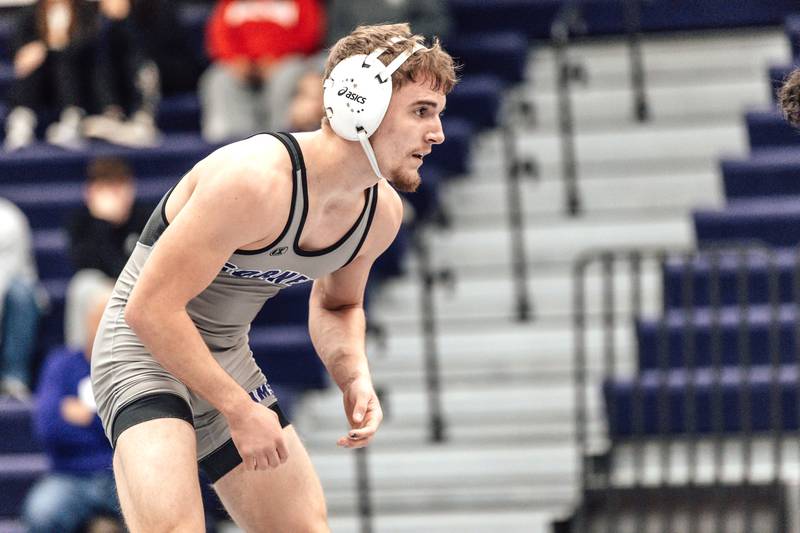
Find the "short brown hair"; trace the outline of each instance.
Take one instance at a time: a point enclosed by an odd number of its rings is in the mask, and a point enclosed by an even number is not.
[[[109,157],[99,157],[91,161],[87,168],[87,184],[91,184],[104,182],[107,183],[129,181],[133,179],[133,173],[131,168],[126,161],[121,158],[108,156]]]
[[[789,123],[796,128],[800,128],[800,68],[793,71],[788,75],[778,93],[780,108],[784,116]]]
[[[412,34],[408,22],[398,24],[366,25],[357,27],[353,32],[337,41],[330,51],[324,68],[324,78],[327,79],[334,67],[342,60],[354,55],[368,54],[380,46],[388,50],[378,58],[386,65],[404,50],[409,50],[417,43],[424,44],[424,36]],[[451,56],[442,48],[438,38],[434,38],[431,46],[417,52],[401,65],[392,75],[393,90],[399,88],[408,82],[429,81],[433,90],[448,94],[458,81],[456,66]],[[396,37],[406,39],[394,44],[389,41]]]

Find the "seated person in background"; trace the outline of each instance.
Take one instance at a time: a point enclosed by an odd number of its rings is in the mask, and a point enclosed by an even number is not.
[[[85,0],[40,0],[22,12],[13,45],[14,69],[15,79],[10,91],[9,106],[11,110],[6,119],[5,149],[9,151],[25,147],[33,142],[38,113],[53,107],[59,114],[59,121],[50,125],[46,132],[46,141],[67,148],[79,148],[82,144],[81,121],[92,100],[92,71],[86,66],[92,64],[95,51],[96,18]]]
[[[99,0],[99,27],[97,62],[98,97],[104,114],[89,117],[83,122],[86,136],[102,139],[115,144],[133,147],[144,147],[156,144],[159,134],[154,122],[160,96],[159,89],[159,70],[152,58],[148,55],[145,45],[145,35],[138,26],[133,14],[134,6],[130,0]]]
[[[202,109],[202,132],[205,139],[214,142],[240,137],[267,130],[272,131],[285,124],[287,109],[298,78],[306,69],[304,59],[319,48],[323,31],[323,11],[319,0],[220,0],[214,8],[207,27],[207,45],[212,64],[201,77],[199,91]]]
[[[437,36],[444,41],[450,28],[450,19],[446,2],[442,0],[330,0],[327,4],[328,14],[328,24],[325,41],[328,47],[332,46],[341,38],[349,34],[356,26],[364,24],[378,24],[386,21],[395,22],[407,21],[418,33],[429,37]],[[322,91],[322,72],[324,65],[324,53],[318,57],[308,60],[303,71],[298,77],[291,100],[285,104],[289,111],[283,122],[273,122],[273,130],[302,131],[309,131],[317,129],[324,114]]]
[[[97,416],[89,377],[90,369],[89,364],[94,336],[112,287],[110,282],[96,290],[81,312],[85,317],[88,341],[82,350],[56,349],[46,358],[37,389],[35,427],[51,463],[51,470],[33,486],[24,503],[23,518],[29,533],[68,533],[82,531],[111,533],[122,532],[119,516],[119,508],[111,466],[112,452]]]
[[[328,27],[325,41],[327,46],[331,46],[352,31],[354,27],[364,24],[375,24],[385,22],[407,22],[414,28],[417,33],[428,37],[437,36],[445,43],[450,27],[450,19],[446,0],[328,0]]]
[[[68,227],[70,246],[70,256],[76,271],[84,269],[96,269],[115,279],[122,270],[150,213],[151,207],[147,208],[135,202],[136,186],[132,170],[124,160],[114,157],[100,157],[89,163],[87,170],[87,180],[84,187],[84,205],[71,214]]]
[[[312,131],[318,129],[324,116],[323,103],[323,74],[321,69],[310,67],[299,79],[294,96],[290,104],[286,125],[280,127],[289,131]]]
[[[40,311],[37,299],[37,273],[32,253],[31,232],[27,219],[19,208],[4,198],[0,198],[0,368],[0,394],[11,396],[24,401],[30,396],[31,361],[35,346]]]
[[[87,178],[84,188],[84,205],[71,214],[68,222],[69,254],[76,274],[71,280],[67,290],[65,321],[65,343],[70,348],[80,348],[84,345],[83,337],[85,329],[76,308],[82,306],[87,294],[91,293],[97,284],[117,277],[126,263],[152,208],[135,202],[136,186],[132,170],[123,159],[112,157],[100,157],[89,163],[87,170]]]

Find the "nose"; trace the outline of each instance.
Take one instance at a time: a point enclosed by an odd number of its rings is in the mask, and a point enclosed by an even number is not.
[[[445,138],[441,121],[440,117],[436,117],[435,124],[433,128],[427,133],[426,138],[426,142],[433,144],[440,144],[444,142]]]

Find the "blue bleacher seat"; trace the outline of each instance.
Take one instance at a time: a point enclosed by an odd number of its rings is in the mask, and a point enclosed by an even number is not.
[[[800,131],[789,125],[777,109],[751,110],[746,115],[749,144],[752,149],[756,149],[786,146],[800,146]]]
[[[659,434],[661,415],[667,418],[666,433],[673,437],[688,431],[687,422],[686,399],[690,376],[693,376],[695,395],[693,414],[695,422],[694,433],[707,434],[713,430],[712,421],[714,398],[721,398],[722,431],[726,433],[741,432],[743,427],[742,407],[749,407],[749,424],[754,432],[763,432],[770,429],[773,412],[770,397],[772,378],[771,366],[755,366],[748,373],[739,368],[723,368],[720,372],[719,387],[712,369],[702,369],[693,374],[683,369],[672,370],[666,373],[654,370],[642,372],[638,379],[626,378],[605,381],[603,388],[610,435],[614,438],[631,437],[634,433],[633,421],[637,408],[642,414],[643,427],[636,434],[653,436]],[[798,430],[798,365],[785,365],[779,367],[776,383],[780,385],[779,408],[782,420],[779,427],[785,430]],[[668,405],[666,410],[659,409],[658,395],[663,389],[662,382],[666,382]],[[740,393],[744,387],[750,396],[749,405],[742,405]]]
[[[0,517],[10,518],[19,516],[22,504],[27,493],[33,485],[48,469],[48,460],[44,454],[32,453],[34,454],[6,454],[0,455],[0,498]]]
[[[250,345],[256,360],[263,372],[272,383],[304,389],[320,389],[328,386],[327,373],[311,342],[307,324],[289,325],[285,324],[280,326],[254,326],[250,332]]]
[[[448,100],[447,110],[442,121],[446,139],[443,144],[432,147],[431,154],[426,157],[424,165],[421,170],[423,177],[430,166],[434,166],[441,170],[443,177],[456,174],[463,174],[467,172],[470,152],[470,143],[475,129],[470,121],[464,118],[454,116],[450,116],[450,104]]]
[[[786,17],[784,24],[784,28],[785,34],[789,41],[792,52],[792,57],[798,57],[800,54],[800,15],[794,14]]]
[[[35,435],[32,418],[34,407],[33,403],[16,401],[11,399],[3,398],[0,402],[0,427],[3,431],[3,437],[0,441],[0,455],[39,453],[43,451]]]
[[[486,74],[495,76],[509,83],[520,83],[524,78],[529,46],[527,37],[522,32],[504,31],[503,32],[481,33],[465,35],[457,35],[450,39],[446,45],[448,51],[463,68],[462,74],[467,77],[476,74]]]
[[[505,86],[500,79],[493,76],[484,75],[468,77],[461,81],[447,98],[447,114],[467,120],[478,130],[495,127],[498,122],[498,115],[502,96]]]
[[[765,304],[769,302],[769,277],[773,269],[778,278],[778,303],[790,303],[794,300],[793,289],[794,277],[799,257],[793,249],[775,250],[774,259],[769,259],[765,254],[749,253],[743,261],[737,253],[719,253],[715,261],[719,287],[718,301],[721,306],[737,306],[739,296],[737,287],[740,275],[744,276],[746,287],[746,299],[749,304]],[[712,281],[710,254],[699,254],[691,263],[692,274],[688,276],[685,259],[676,257],[671,258],[665,263],[663,271],[663,283],[664,305],[667,310],[681,308],[685,305],[683,299],[683,284],[687,282],[691,283],[693,295],[687,304],[702,307],[710,306],[712,298],[710,293]]]
[[[700,246],[722,243],[740,243],[755,242],[777,247],[791,247],[800,243],[800,202],[795,198],[760,198],[730,202],[725,209],[697,209],[693,213],[697,241]]]
[[[777,148],[754,150],[748,159],[733,158],[724,158],[720,161],[725,195],[727,199],[789,195],[800,195],[800,182],[797,178],[800,165],[800,151],[792,147]]]
[[[681,311],[669,311],[664,320],[638,319],[636,326],[639,368],[643,370],[655,370],[667,368],[680,368],[686,365],[688,352],[686,342],[693,342],[695,346],[693,354],[694,366],[707,367],[712,365],[712,342],[718,342],[723,366],[736,367],[741,360],[740,351],[744,333],[753,364],[770,364],[770,329],[773,325],[782,363],[797,361],[795,331],[796,308],[791,305],[783,305],[776,310],[776,321],[772,321],[772,312],[769,306],[751,306],[746,314],[737,307],[726,307],[721,309],[715,318],[710,309],[706,308],[697,309],[690,322],[688,315]]]

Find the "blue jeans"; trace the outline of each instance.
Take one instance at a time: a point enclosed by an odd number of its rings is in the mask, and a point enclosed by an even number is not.
[[[51,474],[44,477],[31,489],[26,498],[23,510],[23,520],[30,533],[70,533],[76,531],[93,517],[100,515],[119,517],[120,515],[113,474],[109,469],[89,477],[72,476],[63,474]]]
[[[0,366],[2,377],[12,377],[18,379],[27,385],[31,386],[31,360],[35,347],[39,317],[39,311],[35,296],[35,286],[30,282],[20,278],[12,279],[4,298],[4,307],[2,321],[2,337],[0,337]]]

